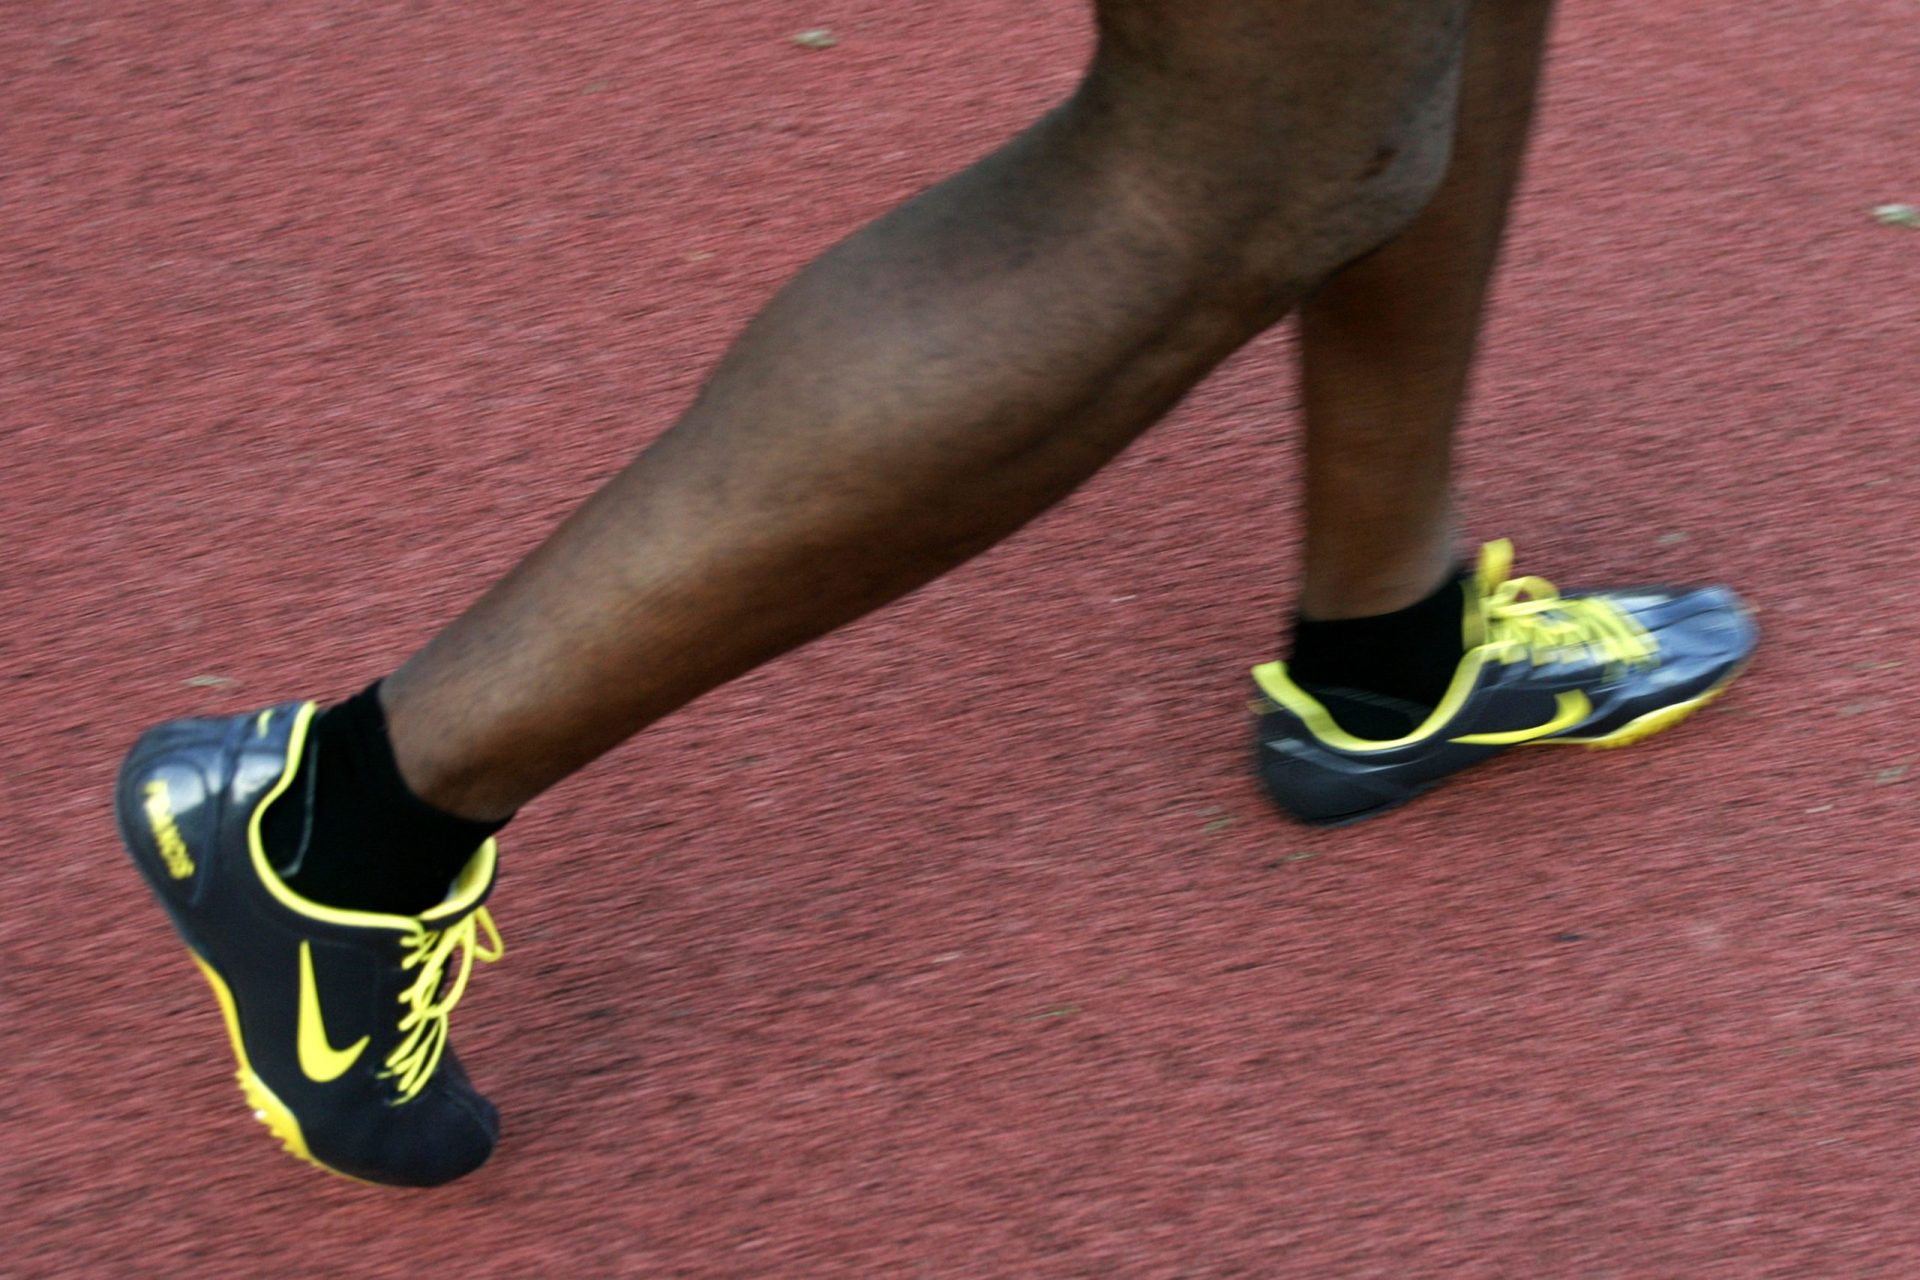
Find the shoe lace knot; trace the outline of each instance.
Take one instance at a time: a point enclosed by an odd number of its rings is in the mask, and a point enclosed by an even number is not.
[[[504,956],[504,944],[487,910],[480,908],[441,929],[428,928],[424,922],[401,942],[407,950],[401,961],[402,970],[418,971],[413,981],[397,998],[406,1010],[398,1024],[403,1037],[386,1059],[383,1076],[393,1080],[398,1104],[415,1098],[435,1073],[448,1041],[450,1014],[464,993],[475,959],[488,964]]]
[[[1535,576],[1510,576],[1512,545],[1503,541],[1485,547],[1479,573],[1488,642],[1499,648],[1501,660],[1511,663],[1530,659],[1537,666],[1561,659],[1585,657],[1614,670],[1653,666],[1657,661],[1658,642],[1627,612],[1603,596],[1564,598],[1549,580]]]

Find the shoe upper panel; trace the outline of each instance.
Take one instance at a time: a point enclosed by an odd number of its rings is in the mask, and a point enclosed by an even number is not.
[[[398,931],[346,931],[332,925],[309,926],[263,895],[250,893],[222,914],[225,926],[207,958],[227,976],[252,1031],[256,1021],[267,1033],[266,1042],[276,1047],[274,1055],[298,1073],[302,1018],[324,1025],[328,1044],[366,1039],[369,1051],[384,1057],[399,1040],[400,998],[409,978],[400,966],[406,951]]]
[[[1724,587],[1696,589],[1639,619],[1660,643],[1662,653],[1730,662],[1744,660],[1755,649],[1759,630],[1751,611],[1738,596]]]
[[[334,937],[303,939],[305,950],[297,952],[297,1012],[290,1033],[283,1025],[271,1073],[262,1066],[261,1075],[299,1116],[306,1142],[316,1159],[343,1172],[380,1181],[430,1186],[460,1176],[487,1159],[498,1133],[498,1113],[473,1087],[447,1048],[424,1087],[403,1097],[393,1055],[410,1041],[404,1021],[411,1007],[403,996],[414,975],[400,966],[407,948],[379,937]]]
[[[1270,795],[1294,818],[1313,824],[1337,824],[1402,803],[1458,769],[1496,754],[1498,747],[1449,743],[1443,732],[1418,741],[1369,752],[1345,750],[1331,745],[1285,711],[1274,711],[1258,718],[1256,767]]]
[[[303,1124],[306,1141],[316,1160],[351,1176],[391,1185],[438,1186],[470,1173],[488,1160],[499,1137],[499,1119],[493,1104],[470,1088],[438,1087],[399,1107],[379,1102],[312,1109]]]
[[[1527,660],[1490,663],[1491,672],[1478,692],[1436,736],[1455,750],[1464,745],[1486,745],[1496,749],[1575,728],[1590,719],[1603,695],[1597,692],[1607,683],[1604,669],[1597,663],[1583,658],[1537,664]]]
[[[238,834],[244,837],[253,812],[289,771],[292,763],[289,758],[296,729],[301,727],[301,712],[307,704],[289,703],[248,716],[235,717],[233,724],[234,741],[232,745],[233,772],[229,782],[227,799],[233,810]]]
[[[1496,701],[1514,697],[1534,697],[1542,694],[1555,695],[1565,691],[1590,689],[1608,679],[1608,666],[1597,656],[1580,648],[1568,648],[1540,661],[1524,656],[1506,660],[1495,658],[1487,661],[1488,674],[1481,684],[1476,702]]]
[[[1479,744],[1458,741],[1465,735],[1520,732],[1564,714],[1563,691],[1581,689],[1595,680],[1598,669],[1586,663],[1552,663],[1539,666],[1488,659],[1481,662],[1455,705],[1442,704],[1433,718],[1406,737],[1386,742],[1370,742],[1322,732],[1288,706],[1274,705],[1258,718],[1258,731],[1263,744],[1273,752],[1302,759],[1337,761],[1339,770],[1350,777],[1357,770],[1421,770],[1426,762],[1438,760],[1444,772],[1460,767],[1461,756],[1484,754]]]
[[[1688,589],[1655,584],[1639,584],[1629,586],[1572,590],[1564,593],[1567,600],[1589,599],[1604,599],[1633,615],[1644,625],[1690,593]]]
[[[1654,598],[1630,592],[1606,593],[1604,597],[1628,610],[1652,638],[1655,648],[1650,662],[1611,670],[1606,680],[1595,686],[1596,702],[1604,710],[1596,725],[1698,697],[1725,681],[1755,650],[1759,631],[1751,613],[1737,595],[1723,587],[1707,587]]]
[[[141,869],[170,908],[200,909],[221,885],[250,878],[246,824],[259,796],[285,772],[287,715],[266,714],[187,719],[166,723],[143,736],[122,766],[117,791],[117,811],[122,834]],[[281,732],[272,732],[271,717],[281,721]]]
[[[1343,744],[1331,741],[1292,710],[1284,706],[1271,706],[1256,717],[1256,735],[1266,749],[1302,759],[1358,758],[1368,761],[1387,761],[1403,763],[1420,758],[1425,753],[1425,741],[1401,742],[1392,745],[1384,744],[1363,751],[1353,751]]]
[[[234,745],[248,717],[188,718],[163,724],[143,735],[122,765],[117,788],[117,814],[122,834],[137,864],[170,910],[199,908],[231,874],[233,850],[231,835],[232,797],[236,760]]]
[[[1671,629],[1697,633],[1737,644],[1754,629],[1750,611],[1738,595],[1726,587],[1714,586],[1682,590],[1657,587],[1633,587],[1581,593],[1577,598],[1602,598],[1631,616],[1639,625],[1659,638]]]
[[[117,790],[117,815],[122,835],[144,875],[169,907],[191,908],[203,899],[212,870],[218,830],[220,781],[218,756],[175,748],[134,760],[122,771]]]

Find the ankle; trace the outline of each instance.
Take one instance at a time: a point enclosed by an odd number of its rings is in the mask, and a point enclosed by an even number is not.
[[[1466,586],[1471,572],[1456,562],[1438,583],[1413,602],[1398,609],[1362,617],[1323,619],[1303,612],[1295,621],[1288,663],[1290,676],[1305,688],[1358,690],[1429,708],[1439,703],[1465,652]]]
[[[437,729],[423,729],[442,718],[423,713],[421,701],[408,695],[408,668],[403,668],[376,686],[387,738],[397,774],[414,797],[438,811],[471,822],[504,824],[532,795],[519,792],[470,755],[457,754],[448,748],[453,737],[442,722]]]
[[[1383,617],[1413,607],[1466,573],[1449,540],[1417,555],[1397,560],[1367,559],[1359,561],[1352,568],[1316,566],[1311,550],[1298,604],[1299,618],[1316,622],[1331,622]]]
[[[415,793],[396,766],[376,685],[316,716],[297,780],[297,802],[269,807],[264,820],[274,868],[296,892],[328,906],[414,915],[440,900],[459,872],[504,821],[473,821],[446,811]]]

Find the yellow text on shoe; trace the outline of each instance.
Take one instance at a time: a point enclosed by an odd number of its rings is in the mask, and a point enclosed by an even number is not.
[[[1577,724],[1591,714],[1592,706],[1585,692],[1576,690],[1557,694],[1557,710],[1555,716],[1543,725],[1517,730],[1464,735],[1452,738],[1452,742],[1466,744],[1499,745],[1511,745],[1530,741],[1560,732]]]
[[[337,1051],[328,1041],[319,1001],[310,944],[304,941],[300,944],[300,991],[297,1040],[298,1058],[303,1073],[315,1083],[326,1084],[337,1078],[353,1066],[369,1043],[369,1038],[364,1036],[349,1048]]]
[[[192,875],[195,868],[187,846],[176,824],[166,784],[158,779],[151,779],[144,786],[144,809],[160,855],[170,875],[176,879],[186,879]]]

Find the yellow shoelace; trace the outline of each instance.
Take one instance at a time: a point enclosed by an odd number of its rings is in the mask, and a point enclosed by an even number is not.
[[[1534,576],[1507,577],[1512,567],[1512,545],[1504,540],[1486,544],[1478,573],[1488,642],[1500,648],[1503,661],[1514,662],[1529,658],[1537,666],[1562,657],[1583,654],[1614,668],[1648,666],[1656,662],[1657,642],[1636,620],[1611,602],[1597,597],[1564,599],[1550,581]]]
[[[398,998],[409,1009],[398,1024],[404,1038],[387,1057],[384,1076],[396,1080],[397,1102],[406,1102],[418,1094],[430,1080],[443,1055],[448,1038],[450,1014],[464,993],[475,959],[488,964],[504,955],[504,945],[488,912],[482,907],[444,930],[423,929],[406,940],[411,948],[401,964],[404,970],[420,969],[417,978]],[[446,981],[448,962],[457,949],[461,956],[451,982]]]

